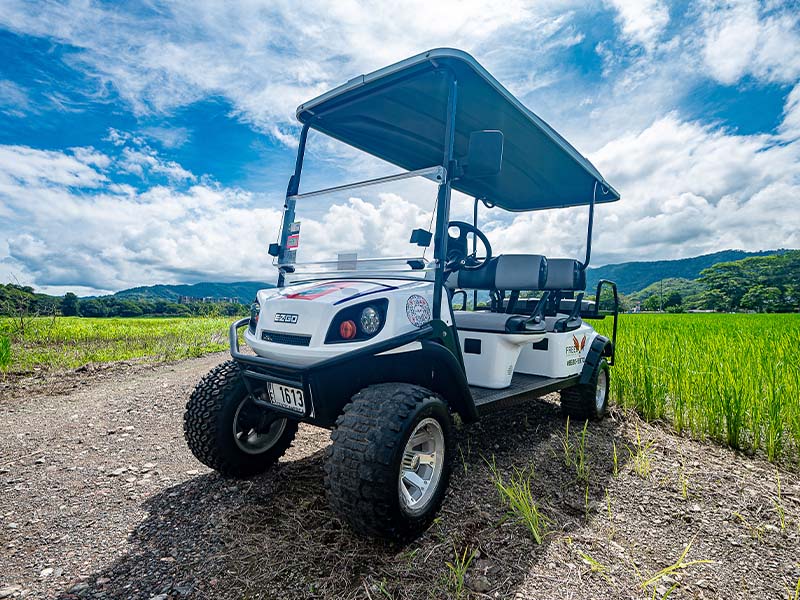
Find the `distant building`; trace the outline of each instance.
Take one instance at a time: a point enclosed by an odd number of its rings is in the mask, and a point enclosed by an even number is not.
[[[239,299],[234,297],[216,297],[208,296],[200,298],[201,297],[183,296],[179,296],[178,302],[181,304],[202,303],[240,303]]]

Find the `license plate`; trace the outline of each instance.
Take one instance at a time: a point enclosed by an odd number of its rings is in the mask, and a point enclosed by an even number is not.
[[[275,405],[301,414],[305,414],[305,406],[303,390],[299,388],[290,387],[278,383],[268,382],[267,387],[270,402]]]

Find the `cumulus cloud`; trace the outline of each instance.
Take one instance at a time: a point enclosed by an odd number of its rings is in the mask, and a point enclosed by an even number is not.
[[[624,191],[624,201],[601,209],[597,242],[603,253],[600,261],[615,262],[632,258],[681,257],[728,248],[758,249],[799,246],[800,214],[794,208],[795,199],[800,192],[800,143],[785,144],[772,135],[735,135],[723,129],[692,122],[683,122],[673,114],[657,120],[645,131],[623,137],[608,144],[592,156],[606,176]]]
[[[99,183],[109,179],[94,166],[99,162],[95,152],[87,150],[70,153],[41,151],[19,146],[0,146],[0,202],[6,217],[0,231],[7,244],[6,256],[0,256],[6,271],[20,273],[49,286],[78,286],[100,290],[113,290],[146,283],[205,279],[260,278],[266,257],[264,250],[279,221],[279,211],[256,204],[251,193],[204,184],[193,185],[182,192],[160,184],[140,191],[124,186],[107,186],[101,191],[96,190]]]
[[[461,47],[475,54],[498,78],[588,155],[623,195],[623,202],[598,207],[594,263],[686,256],[726,248],[798,247],[798,217],[790,202],[798,196],[800,119],[800,40],[797,11],[776,3],[708,0],[685,9],[659,0],[609,0],[599,3],[536,1],[371,4],[312,2],[299,11],[289,0],[218,3],[209,0],[117,5],[72,1],[34,5],[12,0],[3,4],[0,25],[19,34],[45,37],[72,48],[61,59],[86,76],[87,94],[106,97],[111,88],[137,116],[165,115],[198,100],[221,95],[233,105],[232,115],[287,147],[295,146],[294,109],[299,103],[353,76],[437,45]],[[110,290],[145,283],[265,277],[269,262],[263,250],[278,230],[281,189],[266,196],[218,185],[209,176],[191,172],[164,154],[191,141],[192,130],[164,126],[132,132],[111,129],[105,139],[112,148],[104,154],[91,146],[47,151],[22,145],[0,146],[0,257],[6,268],[28,274],[33,284]],[[316,261],[346,249],[364,249],[365,254],[406,254],[408,231],[429,224],[430,212],[403,188],[371,200],[358,195],[337,200],[330,208],[301,215],[303,246]],[[782,121],[776,131],[748,136],[686,117],[677,109],[696,86],[711,80],[732,86],[747,78],[794,87],[786,99]],[[518,215],[481,209],[481,222],[497,250],[583,256],[586,209]],[[309,145],[309,163],[320,161],[324,178],[335,172],[338,182],[385,173],[385,165],[318,138]],[[620,33],[604,35],[594,49],[603,62],[604,72],[585,77],[562,57],[591,36],[595,13],[610,10]],[[11,119],[33,111],[26,88],[0,80],[0,111]],[[472,205],[455,193],[453,217],[470,219]]]
[[[139,189],[115,183],[114,178],[127,169],[131,154],[125,146],[119,157],[102,157],[92,148],[75,148],[68,152],[43,151],[21,146],[0,146],[0,203],[3,219],[0,225],[0,237],[6,241],[5,251],[0,246],[0,260],[5,271],[23,276],[19,279],[45,283],[44,289],[63,291],[74,287],[86,291],[106,291],[146,284],[208,280],[273,280],[276,274],[266,251],[268,244],[276,238],[281,218],[279,199],[212,184],[204,179],[181,190],[172,185],[155,185]],[[298,217],[302,223],[301,261],[335,260],[337,252],[355,250],[363,257],[418,256],[419,248],[408,246],[411,229],[430,226],[436,186],[425,179],[416,186],[404,185],[406,197],[373,188],[320,201],[302,200]]]
[[[660,0],[610,0],[610,4],[618,11],[618,19],[623,35],[628,39],[643,46],[651,51],[669,22],[669,14],[667,6]]]
[[[767,10],[754,0],[737,0],[733,2],[708,2],[703,10],[702,22],[705,26],[705,35],[703,47],[703,58],[711,76],[721,83],[732,84],[748,74],[767,81],[782,82],[795,82],[800,76],[800,14],[797,10],[763,14]]]

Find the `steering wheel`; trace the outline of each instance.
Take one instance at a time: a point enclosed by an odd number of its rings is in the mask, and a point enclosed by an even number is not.
[[[485,234],[472,224],[460,221],[449,221],[448,226],[448,246],[446,266],[446,271],[469,270],[476,270],[481,268],[492,256],[492,251],[490,243]],[[485,250],[485,256],[482,260],[477,258],[477,252],[468,253],[468,244],[467,235],[472,232],[481,242]],[[456,228],[459,232],[458,237],[454,237],[449,234],[450,228]]]

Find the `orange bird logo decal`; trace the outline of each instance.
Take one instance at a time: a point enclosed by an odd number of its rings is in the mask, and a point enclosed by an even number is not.
[[[586,336],[584,335],[580,341],[577,338],[577,337],[573,335],[573,345],[576,351],[580,352],[584,349],[586,342]]]

